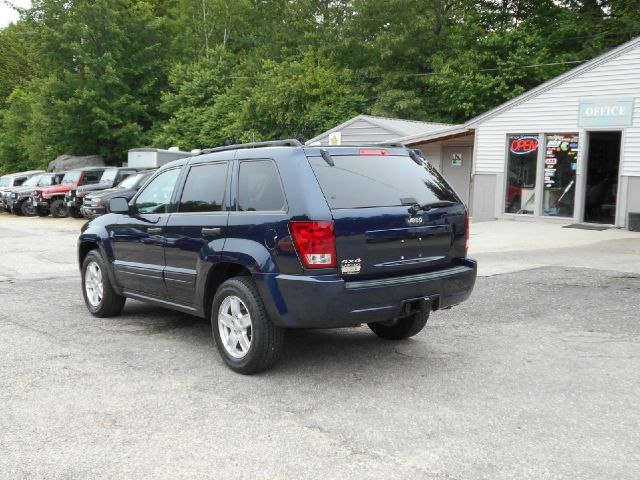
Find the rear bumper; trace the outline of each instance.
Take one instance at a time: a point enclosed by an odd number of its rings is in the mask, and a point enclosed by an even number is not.
[[[419,298],[429,298],[433,310],[445,308],[461,303],[469,297],[474,287],[477,273],[476,261],[464,259],[454,266],[442,270],[420,274],[374,280],[346,282],[336,275],[307,276],[289,275],[270,275],[258,284],[272,319],[276,325],[291,328],[329,328],[350,326],[393,319],[399,314],[402,301]]]

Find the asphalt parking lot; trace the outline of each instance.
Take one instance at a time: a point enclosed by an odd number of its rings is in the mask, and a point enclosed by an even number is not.
[[[215,350],[208,322],[129,300],[122,316],[108,320],[91,317],[84,308],[75,259],[75,242],[81,221],[14,217],[2,214],[0,218],[0,478],[51,479],[116,478],[227,478],[542,479],[640,479],[640,235],[627,232],[576,232],[545,225],[479,224],[471,237],[475,255],[482,265],[472,300],[454,309],[433,314],[425,330],[412,340],[396,343],[381,341],[366,328],[325,331],[294,331],[287,336],[287,353],[274,370],[249,378],[229,372]],[[529,231],[540,232],[540,241],[531,241]]]

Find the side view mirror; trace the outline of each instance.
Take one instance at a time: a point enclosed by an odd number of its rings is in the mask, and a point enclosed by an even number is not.
[[[123,197],[117,197],[109,200],[109,209],[112,213],[125,214],[130,213],[130,209],[128,200]]]

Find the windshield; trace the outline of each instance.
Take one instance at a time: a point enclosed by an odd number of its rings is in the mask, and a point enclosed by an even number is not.
[[[81,173],[79,170],[77,171],[70,171],[65,174],[61,183],[64,184],[73,184],[77,183],[80,177]]]
[[[128,189],[133,188],[137,185],[141,184],[143,182],[151,176],[151,173],[138,173],[129,176],[122,181],[118,186],[118,188]]]
[[[5,187],[10,186],[11,182],[11,178],[7,176],[3,177],[0,177],[0,187]]]
[[[42,177],[42,175],[34,175],[26,180],[22,185],[28,187],[35,186],[39,185],[39,182]]]
[[[458,198],[446,181],[430,164],[423,166],[416,163],[408,156],[385,156],[349,155],[347,156],[332,156],[335,166],[330,166],[320,157],[310,157],[309,160],[330,208],[334,209],[345,208],[358,208],[423,204],[441,201],[459,202]]]
[[[39,186],[45,187],[47,186],[51,186],[55,184],[54,179],[57,177],[54,175],[42,175],[39,180],[38,185]]]
[[[117,169],[106,169],[100,178],[99,183],[112,183],[115,179],[117,175]]]

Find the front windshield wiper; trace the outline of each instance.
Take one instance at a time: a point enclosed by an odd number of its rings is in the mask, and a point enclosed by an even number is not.
[[[421,211],[429,211],[433,209],[438,208],[447,207],[456,205],[456,202],[448,201],[437,201],[433,202],[421,204],[417,204],[412,205],[409,209],[410,214],[414,215]]]

